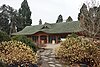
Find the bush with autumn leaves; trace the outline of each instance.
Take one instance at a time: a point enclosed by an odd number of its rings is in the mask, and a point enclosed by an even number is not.
[[[38,47],[36,45],[31,39],[27,38],[27,36],[21,35],[17,35],[12,37],[11,36],[11,40],[15,40],[20,41],[24,43],[31,48],[32,48],[32,49],[35,53],[38,49]]]
[[[34,52],[33,51],[30,47],[26,45],[26,44],[19,41],[7,41],[9,42],[4,41],[6,42],[1,42],[0,45],[0,61],[2,61],[4,63],[10,65],[8,64],[19,63],[33,63],[34,64],[36,62],[37,58],[36,57],[36,53]]]
[[[90,66],[96,65],[96,67],[98,67],[98,66],[100,62],[100,44],[98,45],[91,39],[84,37],[76,37],[68,36],[65,41],[62,42],[60,46],[56,48],[55,53],[56,53],[56,57],[60,59],[62,61],[68,64],[78,63],[79,65],[81,63],[86,64]]]

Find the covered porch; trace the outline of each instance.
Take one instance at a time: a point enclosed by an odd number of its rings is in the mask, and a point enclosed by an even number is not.
[[[31,36],[33,41],[38,44],[48,44],[48,43],[52,44],[56,44],[60,42],[61,38],[66,38],[67,34],[50,34],[42,32],[37,32],[39,33],[36,33]]]

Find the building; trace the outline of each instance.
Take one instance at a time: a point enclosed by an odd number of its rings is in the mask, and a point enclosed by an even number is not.
[[[66,38],[67,35],[73,33],[77,33],[75,34],[81,35],[81,29],[78,21],[74,21],[70,22],[66,22],[56,23],[49,24],[51,23],[46,23],[42,25],[38,25],[30,26],[25,27],[22,31],[15,33],[11,34],[14,35],[25,35],[30,38],[35,42],[39,44],[50,43],[59,43],[61,39],[62,38]]]

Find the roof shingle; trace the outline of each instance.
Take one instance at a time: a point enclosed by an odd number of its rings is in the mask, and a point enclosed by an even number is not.
[[[78,21],[74,21],[70,22],[65,22],[59,23],[55,23],[49,24],[51,23],[46,23],[43,25],[27,26],[21,31],[19,32],[11,34],[13,35],[29,35],[34,34],[40,31],[47,33],[54,34],[61,33],[65,33],[78,32],[82,31],[81,27],[80,26],[80,22]]]

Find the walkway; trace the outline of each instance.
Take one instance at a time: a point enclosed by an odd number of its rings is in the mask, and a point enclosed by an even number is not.
[[[50,44],[46,44],[49,45],[43,49],[41,49],[39,50],[39,54],[41,58],[43,63],[42,66],[43,67],[66,67],[64,66],[60,63],[60,62],[55,59],[55,56],[54,51],[55,47],[59,46],[59,44],[55,45]]]

